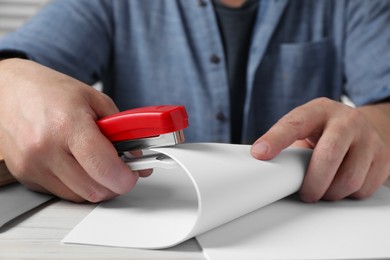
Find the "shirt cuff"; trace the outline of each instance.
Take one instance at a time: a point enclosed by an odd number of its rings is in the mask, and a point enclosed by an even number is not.
[[[29,59],[28,55],[25,53],[21,51],[13,50],[1,50],[0,53],[0,60],[12,58],[14,58]]]

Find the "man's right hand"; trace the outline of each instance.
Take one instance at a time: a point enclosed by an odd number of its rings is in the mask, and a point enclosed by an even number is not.
[[[86,200],[92,202],[107,200],[131,190],[137,181],[139,176],[137,172],[132,172],[129,168],[118,156],[113,146],[100,131],[95,122],[99,118],[118,112],[117,108],[108,96],[79,81],[31,61],[19,59],[0,60],[0,150],[10,171],[21,183],[36,191],[51,193],[65,199],[78,202]]]

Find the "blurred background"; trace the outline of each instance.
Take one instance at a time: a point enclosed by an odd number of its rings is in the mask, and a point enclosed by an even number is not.
[[[5,34],[14,30],[21,26],[24,22],[30,18],[46,4],[51,0],[0,0],[0,38],[5,35]],[[100,82],[97,82],[93,87],[99,90],[102,90],[102,86]]]
[[[32,16],[44,5],[51,0],[0,0],[0,38],[6,33],[14,30],[20,26],[28,19]],[[354,106],[347,96],[343,96],[342,99],[343,102],[349,105]],[[96,89],[100,90],[103,88],[99,82],[94,85]]]
[[[43,5],[50,0],[0,0],[0,37],[6,33],[15,29],[24,23],[28,19],[38,11]]]

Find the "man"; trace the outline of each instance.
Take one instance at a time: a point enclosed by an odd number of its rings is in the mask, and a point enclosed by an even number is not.
[[[86,200],[95,202],[112,198],[130,191],[140,176],[146,176],[151,172],[131,172],[119,158],[111,143],[101,134],[95,122],[99,118],[129,108],[160,104],[184,104],[189,113],[191,127],[186,130],[187,141],[254,143],[251,152],[254,157],[261,160],[269,160],[291,144],[315,148],[300,193],[303,201],[314,202],[320,199],[335,200],[347,197],[364,198],[374,193],[390,174],[390,105],[387,101],[390,95],[390,10],[389,1],[314,1],[222,0],[154,1],[63,0],[55,1],[17,32],[6,37],[0,43],[1,56],[4,60],[0,61],[0,149],[12,173],[28,187],[74,201]],[[352,108],[338,102],[342,94],[347,94],[358,107]],[[114,100],[87,86],[98,81],[103,81],[104,92]]]

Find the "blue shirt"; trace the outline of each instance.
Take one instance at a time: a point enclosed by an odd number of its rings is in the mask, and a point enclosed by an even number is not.
[[[190,127],[184,132],[188,141],[230,142],[230,116],[229,90],[224,53],[213,4],[206,0],[116,0],[58,0],[49,5],[37,16],[16,32],[0,40],[0,50],[15,50],[24,52],[31,59],[74,77],[91,85],[100,79],[104,85],[104,92],[111,96],[121,110],[148,105],[167,104],[184,104],[188,110]],[[357,106],[379,101],[390,96],[390,1],[356,1],[329,0],[305,1],[272,0],[261,1],[252,37],[247,67],[247,77],[243,124],[243,143],[252,143],[282,116],[295,107],[317,97],[327,97],[338,100],[345,92]]]

